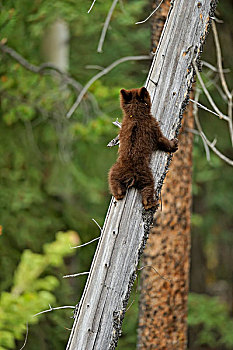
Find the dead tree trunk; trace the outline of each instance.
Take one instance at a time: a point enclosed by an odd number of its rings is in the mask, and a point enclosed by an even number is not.
[[[140,279],[141,283],[140,304],[138,338],[138,349],[142,350],[155,349],[186,349],[187,345],[187,304],[189,279],[190,237],[191,197],[192,173],[192,143],[193,135],[189,130],[193,128],[192,106],[190,103],[182,121],[182,128],[179,138],[179,150],[174,154],[173,160],[162,191],[162,211],[156,212],[156,222],[155,226],[151,231],[142,260],[142,265],[156,267],[161,275],[171,279],[171,283],[164,280],[156,274],[152,268],[144,268],[141,272]],[[152,43],[152,48],[155,50],[158,44],[159,36],[166,18],[169,8],[170,0],[165,0],[158,11],[153,18],[151,31]]]
[[[137,265],[147,239],[153,216],[153,212],[149,211],[145,212],[142,208],[140,194],[132,188],[123,200],[118,202],[112,199],[107,213],[100,240],[91,267],[89,276],[80,302],[77,314],[67,346],[68,350],[100,350],[115,349],[121,330],[121,326],[132,286],[136,277]],[[176,136],[180,127],[182,115],[188,100],[188,96],[192,83],[194,71],[192,64],[193,59],[197,62],[209,28],[210,17],[214,15],[216,0],[191,1],[181,0],[175,1],[166,21],[159,45],[154,57],[147,81],[146,86],[151,95],[152,103],[152,112],[159,121],[164,135],[169,138]],[[164,152],[157,151],[152,158],[151,166],[154,174],[158,197],[172,157]]]

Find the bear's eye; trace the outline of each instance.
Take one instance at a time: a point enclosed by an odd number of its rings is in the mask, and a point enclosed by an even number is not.
[[[139,102],[144,103],[144,101],[141,97],[137,95],[136,97]]]

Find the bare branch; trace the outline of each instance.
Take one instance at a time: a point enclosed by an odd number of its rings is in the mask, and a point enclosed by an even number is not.
[[[159,275],[159,277],[163,279],[164,280],[171,282],[173,281],[170,279],[168,279],[162,276],[157,270],[157,269],[150,265],[144,265],[146,266],[142,266],[142,267],[137,269],[137,271],[140,271],[144,269],[145,268],[152,268],[155,272],[155,273]],[[128,307],[127,306],[126,312],[130,309],[134,302],[135,302],[136,298],[134,298]],[[136,284],[136,295],[138,292],[138,275],[137,273]]]
[[[51,63],[44,63],[39,66],[33,65],[22,56],[19,54],[13,49],[7,46],[0,43],[0,50],[5,53],[12,57],[12,58],[18,62],[26,69],[34,73],[38,74],[54,76],[58,76],[67,84],[71,86],[75,89],[78,94],[82,91],[83,87],[79,82],[67,74]],[[91,93],[88,93],[88,97],[92,105],[94,110],[99,111],[98,103],[97,102],[94,97]]]
[[[219,74],[223,89],[224,90],[226,94],[229,99],[231,98],[231,94],[227,86],[227,85],[223,72],[222,62],[222,58],[221,49],[217,32],[216,26],[214,22],[213,21],[212,27],[216,49],[217,59],[217,64],[219,72]]]
[[[189,100],[200,107],[201,108],[217,116],[222,119],[228,120],[228,118],[226,115],[225,118],[221,118],[221,116],[217,113],[216,113],[213,111],[209,109],[195,100],[194,100],[190,98]]]
[[[119,145],[119,136],[118,134],[115,138],[110,141],[107,145],[107,147],[112,147],[118,145]],[[113,122],[114,125],[120,128],[121,128],[121,124],[122,126],[121,122],[118,121],[118,117],[117,120]]]
[[[210,161],[210,155],[209,148],[204,138],[203,137],[203,136],[198,130],[186,128],[185,131],[187,131],[199,136],[202,138],[203,144],[205,149],[206,155],[207,160]],[[217,141],[215,138],[214,141],[213,140],[212,144],[215,145]],[[197,109],[196,105],[194,108],[195,109]]]
[[[209,80],[208,87],[206,86],[207,88],[213,85],[216,89],[221,97],[223,101],[227,103],[228,101],[227,97],[222,89],[222,88],[217,82],[219,79],[218,75],[217,77],[216,75],[214,79],[210,79],[212,78],[208,77]],[[205,75],[204,72],[203,74]]]
[[[195,129],[185,128],[184,131],[190,132],[194,134],[195,135],[201,136],[200,135],[200,133]]]
[[[95,241],[99,240],[100,238],[100,236],[92,240],[81,245],[75,246],[70,246],[71,249],[75,249],[78,248],[83,247],[92,243]]]
[[[126,312],[129,310],[134,303],[136,299],[134,298],[128,307],[127,306]],[[137,292],[136,291],[136,293],[137,293]]]
[[[114,125],[120,128],[121,128],[122,123],[118,121],[118,117],[116,120],[116,121],[113,122]]]
[[[208,145],[206,142],[205,137],[204,139],[204,135],[201,131],[199,134],[203,142],[204,147],[206,155],[206,158],[209,163],[210,161],[210,153]]]
[[[27,327],[26,334],[23,346],[19,349],[21,350],[24,349],[25,346],[27,342],[29,328],[28,325],[28,321],[27,323]]]
[[[105,68],[90,79],[84,87],[78,96],[75,102],[68,112],[67,114],[67,118],[70,118],[75,111],[79,105],[84,96],[87,92],[91,85],[97,80],[108,73],[114,68],[118,65],[124,62],[132,60],[147,60],[151,58],[152,57],[148,56],[144,55],[145,56],[129,56],[121,58],[117,60],[107,67]]]
[[[76,277],[84,275],[88,275],[90,273],[88,272],[81,272],[81,273],[66,275],[64,275],[63,278],[67,278]]]
[[[115,138],[110,141],[107,145],[107,147],[112,147],[118,145],[119,145],[119,136],[118,134]]]
[[[28,70],[34,73],[40,74],[51,75],[57,75],[57,74],[61,76],[65,82],[74,87],[78,92],[82,89],[82,85],[74,79],[72,78],[57,67],[51,63],[44,63],[39,66],[33,65],[22,56],[19,54],[13,49],[7,46],[0,43],[0,48],[2,52],[6,53],[15,60],[21,65]]]
[[[35,73],[39,73],[40,71],[40,67],[34,65],[30,63],[14,50],[11,48],[1,43],[0,44],[0,48],[2,52],[6,53],[18,62],[28,70],[29,70]]]
[[[72,249],[83,247],[92,243],[95,241],[99,240],[100,239],[100,235],[99,237],[92,239],[92,240],[85,243],[81,245],[70,247]],[[96,225],[97,225],[100,230],[101,232],[102,230],[102,229],[100,225],[98,223],[93,217],[92,220]]]
[[[119,0],[114,0],[112,3],[112,5],[108,13],[105,21],[104,26],[102,30],[98,46],[97,51],[98,53],[102,52],[102,49],[105,38],[110,21],[114,10],[118,1]]]
[[[214,66],[208,62],[201,60],[202,65],[205,66],[215,72],[219,72],[219,70]],[[231,70],[227,68],[228,69],[223,69],[223,72],[227,73],[231,72]]]
[[[64,309],[69,309],[67,308],[75,309],[75,307],[73,306],[68,306],[54,307],[56,308],[51,307],[51,306],[49,303],[50,308],[47,310],[42,311],[32,316],[34,317],[44,313],[47,313],[55,310]]]
[[[205,142],[211,150],[220,158],[228,164],[232,166],[233,166],[233,160],[230,159],[221,153],[214,145],[215,144],[215,140],[212,142],[209,141],[206,136],[203,132],[201,128],[200,130],[200,134],[204,142],[204,147],[205,145]],[[198,120],[200,119],[196,118],[196,125]],[[205,151],[207,149],[205,146]],[[209,157],[206,159],[208,159]]]
[[[93,1],[88,11],[88,13],[90,13],[96,1],[97,0],[93,0]]]
[[[233,96],[231,91],[230,93],[224,74],[224,70],[226,72],[223,68],[222,63],[222,56],[220,44],[216,27],[214,22],[212,26],[213,30],[214,40],[216,49],[217,61],[217,69],[213,66],[206,62],[203,62],[207,67],[216,72],[219,73],[220,80],[222,89],[213,81],[212,82],[220,94],[224,101],[228,101],[228,116],[224,116],[218,108],[212,98],[199,73],[197,69],[196,70],[197,75],[200,83],[205,94],[207,98],[219,117],[226,120],[228,123],[229,127],[230,139],[233,146],[233,117],[232,113],[233,113],[232,109],[233,105],[232,100]],[[216,115],[213,111],[212,113]],[[212,147],[214,147],[212,142]]]
[[[85,67],[86,69],[90,69],[103,70],[104,68],[104,67],[97,65],[86,65]]]
[[[228,121],[228,116],[224,115],[219,109],[216,105],[207,89],[202,79],[197,67],[195,63],[194,64],[195,68],[198,79],[205,94],[212,107],[213,107],[220,119],[223,119]]]
[[[170,282],[173,280],[169,279],[168,279],[162,276],[157,270],[157,268],[156,270],[153,266],[149,265],[146,265],[142,267],[137,270],[140,271],[145,268],[152,268],[156,273],[157,274],[163,279]]]
[[[233,144],[233,131],[232,112],[232,94],[229,90],[224,76],[222,64],[222,57],[220,44],[216,27],[215,23],[213,23],[212,27],[213,31],[215,44],[216,48],[217,60],[217,64],[219,72],[220,80],[224,91],[227,96],[228,100],[228,114],[229,120],[228,118],[229,127],[231,139],[232,146]]]
[[[102,228],[97,221],[93,218],[92,217],[92,221],[97,225],[100,230],[101,232],[102,230]]]
[[[74,249],[78,248],[83,247],[92,243],[95,241],[99,240],[100,239],[100,235],[99,237],[92,239],[92,240],[85,243],[81,245],[76,246],[72,246],[69,248]],[[92,221],[97,225],[100,230],[101,232],[102,230],[102,228],[101,227],[96,220],[92,218]]]
[[[135,295],[137,295],[138,291],[139,287],[138,289],[139,282],[138,284],[139,277],[138,279],[138,275],[137,273],[136,280],[136,291]],[[127,306],[126,312],[129,310],[135,301],[136,299],[136,297],[134,297],[134,298],[128,307]]]
[[[217,156],[223,160],[228,164],[232,166],[233,166],[233,160],[230,159],[224,155],[215,147],[216,141],[210,142],[204,133],[201,126],[198,116],[198,109],[195,103],[194,105],[194,109],[193,111],[196,124],[198,130],[202,138],[206,153],[207,157],[207,160],[210,156],[209,155],[209,150],[207,151],[208,146]],[[197,101],[199,97],[199,92],[196,92],[195,96],[195,100]]]
[[[215,17],[210,17],[211,19],[217,23],[224,23],[224,21],[219,19],[218,18],[214,16]]]
[[[118,145],[119,145],[119,136],[118,134],[115,138],[110,141],[107,145],[107,147],[112,147]],[[116,121],[113,122],[114,125],[120,128],[121,128],[121,124],[122,126],[121,122],[118,121],[118,117],[116,120]]]
[[[140,24],[144,23],[151,18],[154,14],[159,8],[163,2],[165,0],[161,0],[159,4],[156,9],[152,11],[152,12],[145,20],[134,23],[136,24]]]
[[[231,138],[232,146],[233,144],[233,128],[232,107],[233,107],[232,102],[232,94],[231,92],[231,97],[229,99],[228,104],[228,108],[229,124],[229,129]]]
[[[208,145],[216,155],[230,165],[233,166],[233,160],[230,159],[221,153],[213,144],[214,143],[212,143],[207,139],[206,135],[204,135],[205,139],[205,140]]]

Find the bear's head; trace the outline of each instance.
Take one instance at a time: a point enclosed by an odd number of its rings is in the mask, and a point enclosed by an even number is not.
[[[121,107],[126,114],[131,113],[135,113],[137,114],[141,112],[145,114],[147,114],[150,112],[151,104],[150,96],[146,88],[144,87],[140,87],[142,88],[128,90],[122,89],[121,88],[120,95],[120,101]]]

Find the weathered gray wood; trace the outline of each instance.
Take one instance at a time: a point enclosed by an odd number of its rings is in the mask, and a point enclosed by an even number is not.
[[[87,282],[81,299],[78,311],[67,346],[68,350],[102,350],[115,349],[120,332],[121,326],[132,285],[135,279],[138,262],[147,238],[152,218],[152,212],[145,212],[142,208],[140,194],[132,188],[127,194],[124,200],[117,202],[112,198],[106,217],[100,240],[94,257]],[[192,84],[193,74],[192,60],[197,60],[207,33],[211,17],[215,8],[215,1],[207,0],[198,1],[176,0],[168,16],[148,77],[146,85],[151,95],[153,103],[152,109],[153,113],[160,122],[162,130],[169,139],[177,135],[183,110],[188,101],[188,93]],[[164,152],[157,151],[153,157],[151,164],[155,178],[158,194],[159,194],[171,157]]]

